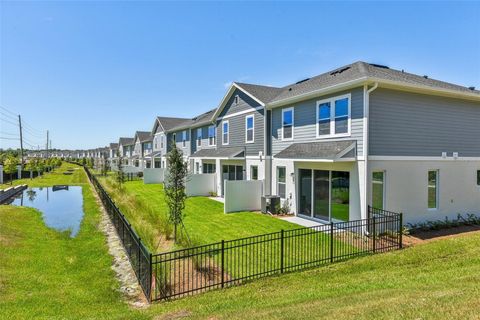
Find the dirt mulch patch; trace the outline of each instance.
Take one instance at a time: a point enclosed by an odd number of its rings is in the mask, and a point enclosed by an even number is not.
[[[403,237],[403,242],[404,246],[411,246],[432,241],[460,236],[466,234],[472,233],[476,233],[480,232],[480,225],[465,225],[461,226],[447,229],[435,230],[423,231],[415,232],[414,234]]]

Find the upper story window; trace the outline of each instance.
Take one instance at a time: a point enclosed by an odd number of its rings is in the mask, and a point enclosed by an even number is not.
[[[222,122],[222,144],[224,145],[228,145],[229,143],[229,124],[228,120]]]
[[[323,100],[317,102],[317,137],[334,136],[345,136],[350,134],[351,120],[351,107],[350,102],[351,98],[350,94]]]
[[[202,137],[202,128],[197,128],[197,146],[200,147],[201,147]]]
[[[184,148],[186,147],[187,133],[185,129],[183,132],[182,130],[182,147]]]
[[[173,133],[172,138],[173,141],[176,145],[177,140],[176,142],[177,139],[176,138],[176,133]]]
[[[246,117],[246,143],[253,143],[254,141],[254,116],[252,115]]]
[[[215,127],[216,126],[212,125],[208,127],[208,140],[209,146],[212,146],[216,144],[215,138],[216,136],[216,132]]]
[[[294,118],[294,111],[292,107],[288,108],[282,109],[282,140],[288,140],[293,139]]]
[[[160,137],[160,148],[163,149],[164,147],[164,137],[162,134]]]

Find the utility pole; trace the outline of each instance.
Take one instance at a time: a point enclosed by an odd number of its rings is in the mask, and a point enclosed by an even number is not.
[[[47,133],[46,148],[46,158],[48,158],[49,141],[49,132],[47,129]]]
[[[23,141],[22,130],[22,128],[21,117],[22,116],[18,115],[19,125],[20,135],[20,139],[21,157],[21,166],[23,170],[24,160]]]

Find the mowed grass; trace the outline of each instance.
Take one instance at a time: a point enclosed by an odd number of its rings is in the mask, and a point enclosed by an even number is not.
[[[225,214],[223,210],[223,204],[214,200],[204,197],[189,197],[186,202],[183,222],[188,235],[194,244],[205,244],[267,233],[299,228],[299,226],[277,218],[254,212],[241,212]],[[163,184],[143,184],[143,181],[129,181],[124,184],[127,196],[117,191],[103,178],[99,178],[121,210],[125,214],[139,234],[145,241],[147,246],[155,252],[158,247],[157,236],[161,231],[158,225],[167,219],[168,208],[164,199]]]
[[[99,213],[89,188],[84,188],[85,202],[85,216],[79,236],[73,239],[46,227],[41,219],[40,213],[32,209],[8,206],[0,206],[0,319],[167,319],[185,317],[192,319],[442,319],[478,319],[480,300],[480,234],[476,233],[436,241],[381,255],[364,257],[306,271],[286,274],[257,280],[238,287],[214,291],[174,301],[157,303],[144,310],[136,310],[128,307],[116,290],[118,285],[110,268],[112,260],[107,251],[104,237],[97,228]]]
[[[111,268],[112,258],[108,253],[104,234],[98,228],[100,212],[83,170],[75,170],[75,174],[68,176],[62,174],[66,169],[74,166],[65,163],[56,173],[47,174],[45,177],[26,181],[17,181],[16,184],[27,183],[31,186],[49,186],[55,184],[81,185],[83,189],[84,203],[84,215],[79,234],[74,238],[70,238],[68,233],[62,233],[47,227],[43,222],[40,212],[31,208],[0,205],[0,319],[51,319],[55,318],[78,319],[90,318],[95,319],[130,318],[125,315],[130,310],[127,304],[122,301],[118,283]]]

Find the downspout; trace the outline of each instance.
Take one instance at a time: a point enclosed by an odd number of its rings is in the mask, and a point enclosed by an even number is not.
[[[368,84],[364,85],[364,112],[363,135],[364,141],[363,146],[364,168],[364,190],[365,202],[364,204],[365,216],[360,218],[364,219],[368,217],[369,194],[368,189],[368,183],[369,179],[368,170],[368,165],[369,143],[369,103],[370,93],[377,89],[378,85],[378,82],[375,82],[373,86],[368,90]]]

